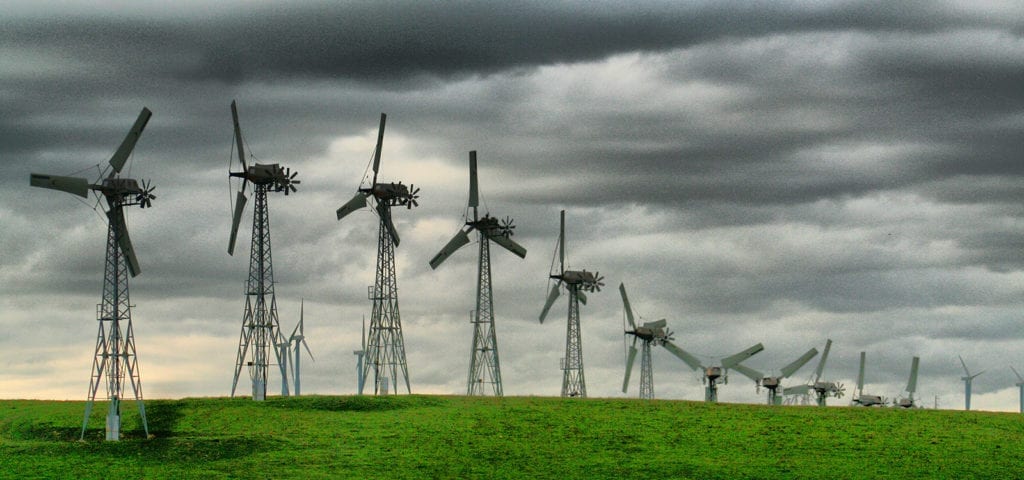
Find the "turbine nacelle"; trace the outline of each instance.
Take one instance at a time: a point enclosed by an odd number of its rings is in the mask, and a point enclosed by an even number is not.
[[[885,404],[884,400],[881,396],[873,395],[859,395],[853,402],[862,406],[881,406]]]
[[[584,270],[578,271],[566,270],[560,275],[554,275],[550,277],[556,279],[570,285],[577,285],[582,290],[593,292],[598,291],[604,286],[603,281],[604,277],[602,277],[597,273]]]
[[[376,199],[378,203],[385,203],[391,206],[406,206],[410,208],[418,205],[417,199],[419,190],[412,185],[407,186],[400,182],[396,183],[375,183],[372,188],[359,190],[368,196],[371,195]]]
[[[257,185],[273,185],[276,191],[285,191],[287,195],[289,190],[293,192],[296,191],[294,185],[302,183],[295,178],[299,172],[291,172],[290,168],[286,169],[278,164],[257,164],[259,163],[247,167],[244,171],[238,172],[229,172],[229,176],[239,178]]]
[[[627,334],[631,334],[642,340],[658,343],[667,340],[671,340],[672,333],[665,328],[666,322],[665,318],[654,322],[647,322],[631,331],[626,331]]]

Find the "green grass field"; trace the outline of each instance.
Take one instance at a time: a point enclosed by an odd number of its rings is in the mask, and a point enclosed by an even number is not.
[[[103,442],[105,402],[95,407],[84,442],[78,442],[84,402],[0,400],[0,478],[520,478],[690,478],[697,479],[780,478],[1020,478],[1024,473],[1024,415],[1002,413],[852,408],[780,407],[689,402],[606,399],[572,400],[526,397],[496,399],[436,396],[360,397],[311,396],[296,398],[272,398],[260,404],[247,399],[208,398],[146,401],[151,439],[145,439],[133,402],[124,404],[122,442]]]

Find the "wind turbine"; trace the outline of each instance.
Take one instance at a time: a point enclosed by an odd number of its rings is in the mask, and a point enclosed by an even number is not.
[[[266,395],[270,347],[287,343],[281,332],[274,291],[274,283],[267,192],[295,192],[300,181],[295,179],[298,173],[282,167],[278,164],[248,164],[239,122],[236,102],[232,100],[231,107],[235,143],[241,171],[234,172],[229,169],[229,178],[241,178],[241,183],[234,206],[228,248],[229,255],[233,255],[240,222],[247,200],[245,193],[247,185],[252,184],[255,192],[249,274],[246,284],[246,300],[230,396],[234,397],[239,378],[243,367],[248,367],[252,389],[252,400],[263,401]],[[277,347],[273,351],[280,369],[282,385],[282,395],[288,395],[287,364],[287,350]]]
[[[294,392],[296,396],[301,395],[300,380],[300,356],[301,358],[300,344],[305,348],[312,361],[315,361],[304,335],[304,300],[300,300],[300,319],[288,340],[288,346],[294,344],[293,351],[293,356],[292,369],[294,385]],[[284,358],[287,358],[289,352],[286,349]]]
[[[767,399],[767,405],[781,405],[782,401],[782,397],[778,391],[782,380],[792,375],[818,354],[817,348],[812,348],[796,359],[779,370],[780,376],[765,376],[761,372],[738,363],[733,368],[749,378],[753,379],[758,386],[758,388],[763,387],[768,390]]]
[[[1024,379],[1011,365],[1010,369],[1011,368],[1017,377],[1019,381],[1015,384],[1019,389],[1019,394],[1020,412],[1024,414]]]
[[[363,374],[363,363],[366,347],[365,317],[364,315],[362,324],[361,343],[361,349],[353,351],[353,354],[357,356],[356,370],[357,376],[357,391],[359,395],[363,394],[364,377]]]
[[[549,282],[556,281],[551,289],[539,318],[541,325],[553,304],[558,297],[563,286],[568,290],[569,295],[567,321],[566,355],[562,362],[563,378],[561,396],[586,398],[586,391],[580,329],[579,303],[586,304],[586,296],[583,291],[598,292],[603,285],[603,278],[597,273],[592,273],[585,270],[567,270],[565,259],[565,211],[563,209],[560,215],[560,231],[557,248],[559,263],[558,273],[549,273]]]
[[[718,382],[727,383],[728,376],[728,369],[733,368],[741,362],[764,350],[763,344],[759,343],[731,356],[720,359],[717,365],[712,364],[706,365],[693,355],[670,342],[665,342],[665,348],[667,349],[689,366],[692,370],[699,370],[703,372],[702,381],[705,386],[705,401],[711,403],[717,402]],[[759,375],[751,377],[756,383],[759,379]]]
[[[59,190],[86,198],[91,189],[99,200],[101,196],[108,205],[107,217],[108,225],[103,293],[98,310],[98,331],[84,419],[80,439],[84,437],[97,391],[105,375],[107,398],[110,402],[106,419],[105,438],[110,441],[120,440],[120,402],[124,395],[126,381],[130,384],[138,407],[144,431],[148,437],[148,428],[142,394],[131,316],[131,303],[129,297],[128,280],[141,272],[129,235],[123,212],[124,206],[139,205],[142,209],[151,206],[151,201],[157,197],[151,193],[155,188],[147,182],[140,183],[134,179],[121,177],[120,174],[152,114],[147,108],[143,108],[121,145],[109,160],[109,167],[103,170],[95,185],[82,178],[31,173],[30,186]]]
[[[624,306],[625,316],[631,330],[624,330],[624,335],[633,335],[633,342],[629,348],[626,360],[626,368],[622,388],[622,392],[626,394],[637,351],[636,346],[637,340],[641,340],[641,366],[640,399],[654,399],[653,378],[653,369],[651,355],[651,345],[668,347],[672,339],[672,333],[666,327],[666,320],[662,319],[652,322],[647,322],[637,328],[634,316],[624,285],[620,283],[619,290]]]
[[[862,351],[860,354],[860,359],[857,386],[857,396],[852,399],[852,404],[863,406],[884,406],[886,402],[883,397],[875,395],[865,395],[863,392],[864,377],[866,358],[866,352]]]
[[[914,394],[916,390],[918,375],[919,361],[919,357],[913,356],[910,375],[906,389],[908,396],[900,399],[895,403],[895,406],[906,408],[913,408],[916,406],[914,398]]]
[[[368,200],[372,198],[376,204],[374,208],[379,218],[378,242],[375,283],[368,292],[372,305],[371,320],[360,389],[372,367],[374,376],[374,394],[382,394],[382,386],[389,372],[398,392],[398,373],[400,369],[407,388],[407,393],[411,393],[400,316],[394,250],[401,242],[392,220],[392,207],[404,206],[408,209],[418,205],[418,188],[397,183],[377,183],[386,116],[381,113],[377,142],[373,157],[373,177],[369,186],[365,187],[361,184],[354,197],[336,211],[338,221],[356,210],[366,207]]]
[[[515,227],[510,216],[501,221],[487,213],[481,218],[478,214],[479,199],[478,190],[476,151],[470,151],[469,156],[469,197],[467,210],[472,208],[472,218],[467,213],[465,224],[445,246],[429,262],[431,268],[435,269],[458,249],[469,243],[468,233],[474,229],[479,233],[479,251],[476,306],[472,320],[474,327],[473,341],[467,385],[467,395],[486,395],[485,384],[490,384],[494,396],[503,396],[499,359],[494,322],[490,253],[489,245],[492,241],[521,258],[525,258],[527,251],[510,238]]]
[[[971,410],[972,380],[986,371],[984,370],[973,375],[968,370],[962,356],[958,356],[965,372],[965,376],[961,377],[965,385],[965,410]]]
[[[822,407],[826,406],[826,399],[830,396],[837,398],[841,398],[845,392],[845,387],[840,383],[825,381],[821,381],[821,376],[830,351],[832,342],[831,339],[827,339],[826,345],[815,371],[813,378],[809,384],[792,386],[783,389],[783,395],[807,395],[812,389],[815,393],[817,405]]]

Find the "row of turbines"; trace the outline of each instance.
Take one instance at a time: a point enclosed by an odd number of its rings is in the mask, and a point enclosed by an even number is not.
[[[107,440],[119,440],[121,405],[129,387],[138,407],[144,432],[149,434],[145,413],[132,324],[128,279],[141,273],[124,218],[124,206],[150,207],[156,197],[152,183],[121,176],[122,170],[153,113],[144,107],[127,135],[93,184],[83,178],[31,173],[30,186],[59,190],[87,199],[91,191],[98,203],[105,202],[108,227],[102,299],[97,309],[98,330],[80,439],[84,438],[93,404],[104,380],[109,404],[105,427]],[[300,182],[289,167],[249,162],[235,101],[231,107],[234,134],[231,157],[237,156],[239,171],[228,170],[228,178],[239,184],[232,207],[228,254],[233,255],[250,188],[254,199],[249,271],[231,394],[234,398],[244,368],[248,373],[253,401],[265,400],[271,366],[278,365],[282,395],[301,394],[301,349],[313,357],[304,335],[304,304],[300,304],[299,322],[287,338],[280,325],[274,288],[268,193],[295,193]],[[419,189],[411,184],[378,181],[386,118],[382,112],[372,162],[372,177],[365,175],[354,196],[336,211],[337,221],[369,205],[379,217],[375,283],[367,290],[372,306],[368,333],[364,319],[361,349],[353,352],[357,357],[358,393],[363,394],[367,382],[372,378],[372,394],[390,394],[389,380],[398,394],[400,378],[411,394],[398,299],[395,252],[401,241],[392,219],[393,209],[418,207]],[[817,405],[824,406],[826,398],[843,396],[843,385],[820,380],[831,345],[829,339],[811,382],[780,389],[782,380],[792,375],[819,353],[814,347],[770,377],[741,363],[764,349],[760,343],[725,358],[703,361],[676,345],[665,319],[638,324],[623,284],[618,286],[624,307],[624,336],[633,338],[626,354],[626,369],[622,390],[626,393],[637,353],[641,355],[640,398],[654,398],[652,347],[662,346],[692,369],[702,371],[706,402],[717,402],[718,385],[727,382],[729,369],[736,370],[767,390],[769,405],[779,405],[786,398],[815,395]],[[476,231],[479,249],[476,300],[472,321],[474,330],[466,393],[470,395],[503,395],[492,294],[490,246],[491,242],[523,259],[528,251],[511,239],[515,226],[510,216],[503,219],[480,212],[476,151],[469,153],[469,196],[462,228],[428,263],[433,270],[470,241],[469,235]],[[558,240],[548,276],[550,289],[538,319],[542,324],[563,290],[568,296],[565,356],[561,359],[562,397],[587,397],[580,326],[580,305],[586,305],[588,293],[599,292],[604,284],[600,273],[571,269],[566,259],[565,212],[561,212]],[[887,403],[883,397],[862,394],[865,356],[862,351],[857,395],[852,404],[869,406]],[[893,403],[901,406],[914,406],[918,361],[914,356],[907,397]],[[981,373],[970,375],[965,365],[966,408],[970,408],[971,380]],[[1024,413],[1024,379],[1018,374],[1022,409]]]

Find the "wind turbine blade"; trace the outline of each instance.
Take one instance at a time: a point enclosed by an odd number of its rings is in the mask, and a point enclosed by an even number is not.
[[[304,297],[300,301],[300,320],[298,324],[299,329],[299,333],[304,336]]]
[[[919,357],[913,357],[911,371],[907,386],[906,391],[911,394],[915,393],[917,384],[919,361]]]
[[[388,232],[392,240],[393,245],[397,247],[401,241],[393,223],[390,208],[386,203],[378,203],[376,208],[384,225]]]
[[[827,339],[826,345],[821,358],[815,371],[814,381],[816,382],[819,381],[823,371],[832,343],[831,339]]]
[[[958,357],[962,365],[965,372],[966,376],[970,377],[971,375],[962,357],[963,356],[958,355]]]
[[[622,387],[622,392],[625,393],[627,392],[628,384],[631,374],[631,372],[637,352],[637,348],[635,346],[635,337],[634,339],[634,345],[631,345],[629,351],[626,361],[626,367],[625,374]]]
[[[737,363],[730,368],[739,372],[759,385],[764,376],[762,373],[756,370],[741,364]]]
[[[57,190],[77,195],[84,198],[88,198],[89,182],[83,178],[49,175],[32,173],[30,176],[30,185],[34,187],[39,187]]]
[[[240,163],[242,166],[243,170],[247,170],[247,164],[245,159],[245,155],[242,136],[240,128],[239,119],[236,104],[237,103],[233,100],[231,104],[231,108],[234,132],[237,148],[237,153]]]
[[[236,197],[235,209],[233,213],[231,230],[229,240],[228,253],[233,256],[233,251],[236,243],[237,235],[240,224],[241,217],[247,201],[247,197],[240,190]]]
[[[730,369],[734,366],[758,353],[764,349],[763,344],[759,343],[743,351],[729,357],[722,359],[721,366],[726,369]]]
[[[985,370],[983,370],[969,377],[972,379],[973,379],[982,374],[985,373]]]
[[[560,272],[565,272],[565,211],[561,209],[560,218],[560,230],[558,243],[559,245],[559,250]]]
[[[860,352],[860,357],[859,370],[857,384],[858,394],[862,393],[863,387],[864,376],[866,356],[866,352]]]
[[[120,173],[127,159],[130,155],[150,118],[152,114],[148,108],[143,107],[137,119],[120,146],[108,162],[116,173]]]
[[[552,288],[545,303],[542,311],[539,317],[540,324],[542,324],[551,307],[559,295],[561,282],[559,280]]]
[[[457,250],[463,246],[469,243],[470,240],[466,231],[460,229],[450,241],[430,260],[429,264],[432,269],[435,269]]]
[[[783,389],[783,394],[786,395],[802,394],[806,394],[810,392],[811,386],[809,385],[799,385],[791,387],[787,387]]]
[[[702,366],[699,360],[691,354],[683,350],[670,341],[664,339],[663,346],[674,355],[685,363],[693,370],[700,370]]]
[[[521,258],[525,258],[527,251],[526,249],[508,237],[501,235],[496,235],[492,236],[488,236],[488,238],[507,250]]]
[[[367,206],[367,196],[362,192],[356,194],[353,198],[341,207],[337,209],[336,213],[338,221],[351,213]]]
[[[366,335],[365,330],[366,332],[365,314],[362,320],[361,349],[364,353],[366,349]]]
[[[781,377],[784,378],[791,376],[793,374],[818,354],[817,348],[812,348],[796,360],[780,369]]]
[[[301,343],[309,355],[311,359],[311,360],[315,361],[315,358],[312,353],[305,339],[306,338],[303,338],[300,343]]]
[[[624,285],[624,283],[620,283],[619,289],[620,293],[623,303],[627,319],[631,328],[636,329],[635,321],[634,317],[628,297]]]
[[[379,169],[380,160],[384,133],[386,121],[386,113],[381,113],[378,135],[377,141],[374,153],[374,160],[373,167],[374,177],[373,181],[376,185],[376,180]]]
[[[1010,367],[1011,369],[1015,374],[1020,381],[1020,382],[1024,383],[1024,377],[1022,377],[1011,365]]]
[[[141,272],[128,232],[123,213],[120,208],[114,208],[107,214],[109,220],[114,226],[120,249],[125,258],[126,264],[130,274],[133,278]]]
[[[468,207],[478,207],[479,203],[478,194],[477,159],[476,156],[477,151],[469,151],[469,165],[470,173],[469,186],[470,184]]]
[[[581,304],[586,305],[587,303],[587,297],[584,292],[580,291],[576,291],[576,295]]]

